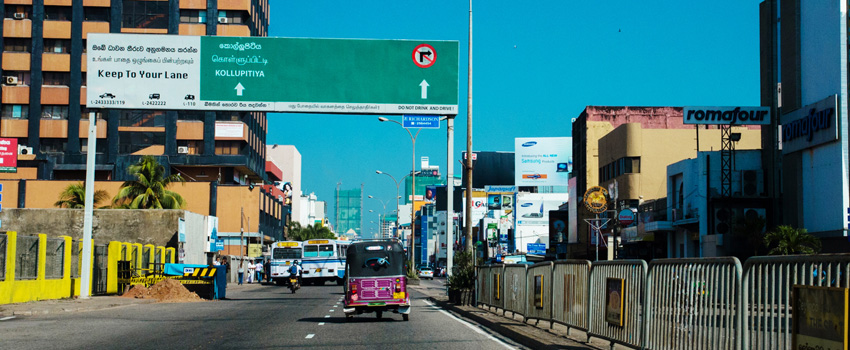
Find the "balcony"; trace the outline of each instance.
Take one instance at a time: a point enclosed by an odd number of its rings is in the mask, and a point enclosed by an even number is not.
[[[3,58],[2,67],[3,70],[14,71],[29,71],[30,69],[31,57],[30,53],[20,52],[3,52],[2,57]]]
[[[233,36],[246,37],[251,36],[250,29],[247,25],[233,24],[218,24],[217,29],[218,36]]]
[[[104,22],[84,21],[83,24],[82,31],[83,39],[86,39],[88,33],[109,33],[109,22]]]
[[[32,34],[32,25],[31,20],[27,19],[18,20],[5,18],[4,20],[3,37],[26,38],[31,38]]]
[[[12,86],[2,85],[2,104],[22,104],[29,105],[29,98],[30,86]]]
[[[43,31],[44,38],[63,39],[71,39],[71,21],[63,21],[45,20],[43,23]]]
[[[44,71],[65,72],[70,72],[70,54],[60,53],[44,53],[42,57],[42,66]]]

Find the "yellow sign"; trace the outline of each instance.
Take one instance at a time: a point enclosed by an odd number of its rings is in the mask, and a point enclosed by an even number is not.
[[[404,299],[405,297],[405,292],[394,292],[393,295],[393,299]]]
[[[254,258],[262,256],[262,245],[260,244],[248,244],[248,256]]]
[[[617,326],[622,327],[624,326],[624,315],[625,297],[624,293],[626,280],[618,278],[607,278],[606,281],[605,319],[607,323]]]
[[[327,244],[330,242],[327,240],[310,240],[306,243],[311,244]]]
[[[848,294],[849,288],[820,287],[799,285],[793,285],[793,313],[792,318],[793,326],[792,349],[848,349]]]
[[[276,245],[278,247],[296,247],[298,246],[298,242],[277,242]]]
[[[592,213],[598,214],[604,212],[607,208],[608,203],[607,202],[608,191],[604,188],[599,186],[593,186],[586,191],[583,197],[583,200],[587,209]]]

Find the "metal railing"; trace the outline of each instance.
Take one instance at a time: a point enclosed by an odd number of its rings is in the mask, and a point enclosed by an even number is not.
[[[527,313],[526,309],[528,301],[526,295],[527,290],[526,283],[527,279],[526,274],[527,265],[519,264],[509,264],[504,266],[504,312],[510,311],[512,315],[519,314],[526,318]]]
[[[526,278],[527,293],[528,297],[527,311],[525,317],[527,319],[546,320],[551,320],[552,316],[552,278],[553,262],[545,262],[533,265],[527,269]]]
[[[8,244],[7,243],[7,239],[8,239],[6,234],[0,234],[0,281],[4,281],[6,274],[6,264],[7,248]]]
[[[732,257],[685,259],[656,259],[650,263],[647,277],[646,328],[645,349],[734,349],[740,336],[738,324],[738,312],[737,303],[740,297],[742,269],[739,259]]]
[[[38,271],[38,252],[39,240],[38,236],[17,236],[16,263],[15,279],[19,280],[36,279]]]
[[[64,260],[65,240],[61,238],[46,238],[45,265],[45,279],[59,279],[63,278],[64,272]]]
[[[740,301],[743,312],[740,323],[743,327],[742,349],[792,349],[792,289],[794,285],[850,288],[850,254],[825,254],[824,255],[796,256],[756,257],[747,260],[744,268],[742,297]]]
[[[584,331],[588,330],[589,284],[589,278],[591,266],[590,260],[567,260],[555,262],[552,275],[552,321],[566,325],[569,331],[574,328]]]
[[[605,261],[593,263],[590,276],[590,287],[589,322],[588,337],[595,337],[607,340],[611,342],[638,348],[642,346],[643,336],[643,317],[645,301],[645,287],[647,272],[647,263],[642,260],[617,260],[615,261]]]

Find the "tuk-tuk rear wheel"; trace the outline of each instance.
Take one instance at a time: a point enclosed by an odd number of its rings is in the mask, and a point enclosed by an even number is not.
[[[382,319],[383,314],[382,311],[376,311],[376,318],[378,319]]]
[[[403,320],[404,321],[409,321],[409,314],[402,314]]]

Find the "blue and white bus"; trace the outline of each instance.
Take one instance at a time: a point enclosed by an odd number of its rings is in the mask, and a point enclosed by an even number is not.
[[[282,241],[278,242],[275,242],[272,246],[270,265],[270,271],[272,279],[277,285],[284,285],[290,276],[289,269],[294,261],[302,259],[302,243],[297,241]]]
[[[316,284],[321,285],[328,281],[333,281],[340,285],[344,283],[345,261],[346,250],[350,244],[350,241],[323,239],[303,241],[302,278],[305,285]]]

